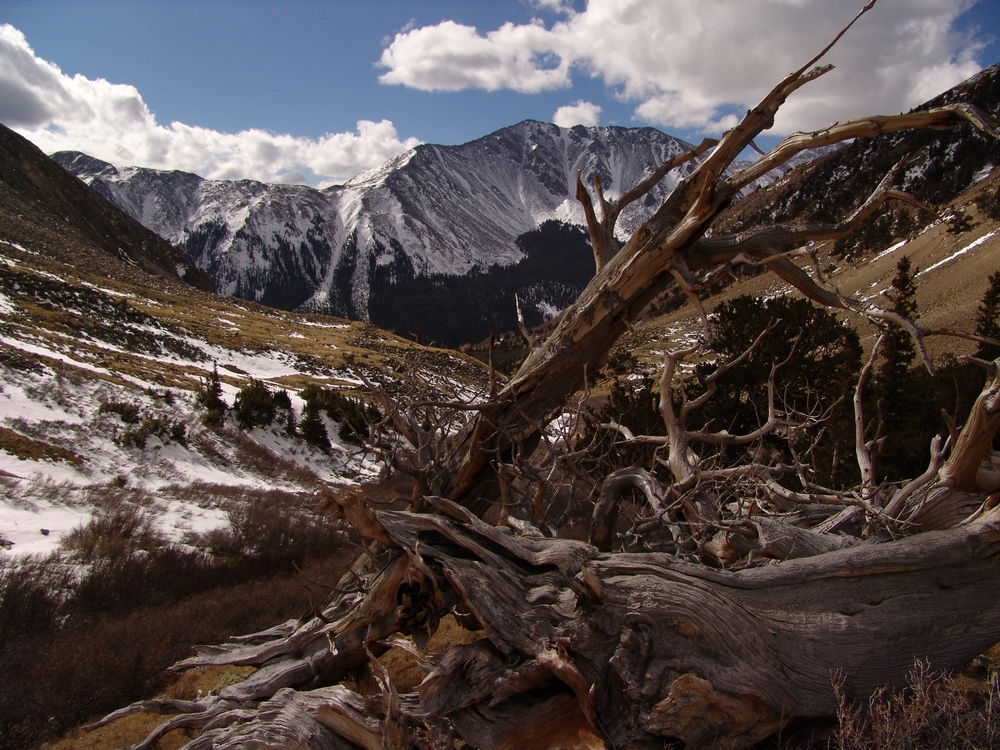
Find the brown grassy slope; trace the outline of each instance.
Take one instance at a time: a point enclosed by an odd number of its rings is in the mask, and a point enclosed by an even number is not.
[[[198,269],[179,251],[160,237],[118,210],[86,185],[60,167],[30,142],[0,124],[0,239],[16,243],[45,256],[70,263],[93,274],[147,283],[157,279],[161,283],[180,282],[204,291],[214,290],[214,285],[208,275]],[[137,274],[133,269],[139,269],[146,274]],[[179,268],[184,269],[182,278],[179,274]]]
[[[960,234],[949,233],[948,225],[927,214],[919,218],[917,236],[898,249],[880,257],[878,253],[853,261],[846,261],[833,256],[833,243],[818,244],[816,250],[826,277],[846,294],[857,295],[881,305],[890,304],[881,293],[888,289],[895,274],[897,261],[904,255],[909,256],[917,274],[995,231],[992,236],[949,263],[916,278],[919,325],[930,329],[943,328],[966,332],[973,332],[975,312],[988,285],[988,276],[1000,268],[1000,223],[981,215],[973,202],[982,192],[1000,190],[1000,169],[995,169],[991,175],[938,209],[945,218],[960,209],[973,219],[973,228]],[[643,322],[619,347],[633,347],[636,358],[649,367],[659,365],[664,348],[679,348],[682,334],[695,335],[702,329],[696,310],[687,304],[681,309]],[[735,282],[704,302],[708,313],[722,302],[744,294],[759,297],[798,293],[772,275],[765,272]],[[976,347],[975,342],[953,337],[935,336],[926,340],[932,358],[947,353],[972,354]],[[870,346],[876,329],[866,321],[851,317],[850,323],[856,327]]]

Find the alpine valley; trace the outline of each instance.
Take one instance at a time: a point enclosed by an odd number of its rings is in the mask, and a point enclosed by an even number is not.
[[[56,153],[53,158],[111,202],[181,250],[213,278],[220,293],[287,310],[338,315],[451,345],[481,340],[492,332],[516,328],[516,293],[528,325],[538,324],[573,300],[594,273],[585,232],[583,210],[575,198],[576,174],[598,178],[609,197],[622,193],[655,166],[692,146],[652,128],[584,127],[565,128],[528,120],[460,146],[421,145],[343,185],[323,189],[242,181],[205,180],[193,174],[133,167],[120,168],[76,152]],[[627,235],[652,211],[664,194],[694,167],[692,162],[670,173],[656,190],[624,213],[619,225]]]
[[[325,188],[205,180],[193,174],[114,166],[80,153],[46,154],[0,125],[0,546],[11,552],[0,557],[0,745],[20,749],[164,687],[161,672],[198,643],[210,643],[316,610],[344,565],[356,556],[357,543],[326,501],[361,487],[370,503],[404,503],[412,486],[386,481],[396,431],[378,432],[397,402],[420,394],[425,404],[474,405],[504,377],[461,352],[414,342],[411,336],[453,345],[517,327],[515,294],[529,325],[559,311],[595,273],[575,194],[578,170],[614,196],[688,145],[652,129],[572,128],[525,122],[461,146],[421,146],[344,185]],[[886,209],[847,241],[810,246],[815,272],[855,298],[886,300],[899,258],[912,258],[920,325],[968,331],[1000,255],[1000,145],[968,128],[864,138],[768,180],[718,216],[712,230],[843,218],[858,206],[886,174],[934,210]],[[665,350],[691,341],[704,331],[696,305],[679,308],[655,303],[638,314],[594,376],[591,397],[661,369]],[[745,292],[761,300],[789,292],[786,284],[733,263],[704,307]],[[929,104],[971,100],[991,118],[1000,116],[1000,80],[995,66]],[[685,172],[683,167],[619,222],[630,233]],[[229,687],[243,675],[205,673],[203,683],[182,685],[184,700]],[[417,424],[422,433],[457,434],[449,422]],[[76,735],[63,747],[85,747]],[[299,562],[307,577],[290,577]],[[318,589],[301,593],[303,579]]]

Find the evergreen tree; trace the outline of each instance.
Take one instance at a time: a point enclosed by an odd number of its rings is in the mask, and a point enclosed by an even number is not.
[[[975,204],[981,213],[988,218],[995,220],[1000,220],[1000,190],[991,190],[987,189],[976,198]]]
[[[713,316],[714,350],[727,361],[738,357],[754,342],[770,322],[774,326],[749,357],[716,381],[717,393],[697,413],[713,429],[724,428],[735,434],[751,432],[767,419],[768,401],[767,383],[774,363],[784,362],[775,375],[779,409],[806,414],[831,407],[828,417],[822,424],[805,426],[795,431],[796,449],[807,450],[814,440],[819,440],[812,451],[817,481],[823,484],[849,485],[856,481],[856,465],[843,457],[853,455],[854,435],[851,396],[861,364],[861,345],[856,332],[830,312],[803,299],[780,297],[765,301],[744,295],[718,306]],[[778,431],[764,441],[772,454],[792,463],[786,432]],[[698,367],[698,376],[704,378],[715,369],[714,363]],[[735,459],[735,448],[725,451]]]
[[[975,333],[980,336],[991,338],[1000,341],[1000,271],[996,271],[989,278],[989,285],[983,296],[975,318]],[[986,343],[980,343],[977,348],[976,357],[992,361],[1000,355],[1000,346]]]
[[[215,426],[221,425],[228,407],[222,396],[222,388],[216,364],[211,374],[205,378],[197,394],[196,399],[198,405],[205,409],[205,415],[203,419],[206,425]]]
[[[905,383],[908,372],[916,357],[916,349],[911,336],[903,327],[889,324],[886,328],[882,352],[882,359],[878,372],[878,379],[888,384]],[[888,296],[891,303],[890,311],[911,320],[915,320],[918,310],[915,296],[916,291],[912,266],[909,257],[904,255],[897,263],[896,272]]]
[[[620,437],[613,431],[600,429],[598,425],[612,422],[626,426],[636,435],[664,435],[666,431],[659,409],[659,392],[655,388],[657,380],[648,374],[637,380],[627,376],[616,378],[613,382],[606,403],[598,410],[588,415],[585,442],[596,441],[597,445],[598,464],[602,472],[608,474],[623,467],[640,466],[654,472],[657,467],[654,458],[657,452],[656,446],[644,445],[615,446]]]
[[[276,416],[276,401],[274,392],[259,380],[251,378],[250,382],[238,392],[234,401],[233,410],[240,428],[246,430],[258,426],[266,426],[272,423]]]
[[[875,393],[878,400],[878,412],[882,425],[882,433],[892,437],[884,441],[876,458],[876,471],[881,479],[893,481],[916,477],[927,467],[929,441],[939,427],[932,378],[916,360],[917,351],[911,336],[902,326],[891,324],[885,327],[885,337],[875,381]],[[918,313],[915,282],[916,271],[907,255],[898,261],[889,296],[891,311],[910,320],[916,320]]]
[[[307,401],[304,412],[303,418],[299,426],[300,433],[307,442],[325,451],[329,450],[331,446],[328,432],[321,416],[320,409],[314,401]]]

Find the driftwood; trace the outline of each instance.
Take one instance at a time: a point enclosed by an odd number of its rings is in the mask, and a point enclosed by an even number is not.
[[[230,748],[275,745],[294,747],[384,747],[391,736],[405,748],[435,735],[446,746],[453,734],[476,747],[653,747],[672,737],[692,747],[742,747],[768,736],[793,718],[836,714],[835,684],[849,697],[865,697],[881,685],[901,686],[916,658],[939,670],[962,666],[997,641],[1000,618],[1000,580],[995,571],[1000,547],[1000,517],[991,512],[974,523],[886,543],[856,546],[772,565],[730,572],[684,562],[669,554],[602,553],[582,541],[520,537],[491,526],[449,500],[429,498],[434,513],[384,511],[376,514],[395,551],[381,572],[372,574],[363,606],[347,595],[294,634],[259,643],[236,642],[202,652],[178,667],[227,663],[260,664],[260,672],[217,696],[192,704],[145,703],[131,709],[185,710],[172,725],[211,729],[188,747]],[[461,609],[484,637],[451,650],[434,666],[416,692],[390,701],[363,697],[340,686],[300,690],[277,686],[341,680],[365,662],[339,657],[367,652],[357,639],[383,651],[389,630],[421,640],[454,608]]]
[[[694,296],[706,275],[741,255],[759,263],[820,304],[906,327],[918,344],[932,333],[873,305],[844,295],[795,264],[788,253],[809,240],[845,236],[887,199],[910,200],[881,186],[853,214],[834,226],[764,227],[732,237],[707,236],[714,220],[742,187],[804,148],[906,129],[971,124],[993,135],[996,124],[968,105],[851,121],[818,132],[792,135],[756,164],[726,175],[735,158],[767,127],[787,97],[830,69],[813,66],[832,45],[782,81],[731,132],[660,168],[617,201],[607,200],[598,182],[596,207],[581,179],[577,182],[594,245],[597,274],[545,341],[535,346],[516,374],[482,403],[455,406],[469,420],[427,425],[425,401],[412,413],[368,383],[383,403],[397,440],[388,462],[416,479],[410,510],[374,510],[360,493],[330,491],[327,507],[348,519],[367,540],[366,551],[336,589],[340,593],[315,616],[200,651],[174,668],[230,664],[258,666],[245,680],[199,702],[140,702],[104,720],[141,710],[178,713],[139,747],[148,747],[173,726],[204,730],[188,748],[454,748],[662,748],[668,739],[692,748],[746,748],[798,718],[836,716],[839,696],[864,699],[883,686],[902,686],[916,659],[935,669],[958,668],[1000,640],[1000,513],[983,467],[1000,424],[1000,376],[993,362],[982,394],[955,440],[935,441],[926,473],[899,487],[875,485],[861,396],[872,362],[863,370],[855,398],[857,455],[863,484],[845,491],[812,486],[799,466],[774,465],[763,458],[732,467],[705,461],[691,446],[753,445],[816,416],[783,412],[770,380],[768,413],[758,429],[743,436],[690,428],[689,410],[712,393],[674,403],[672,388],[678,363],[694,351],[667,353],[659,403],[667,437],[633,436],[625,425],[605,425],[626,440],[662,445],[669,482],[635,466],[610,474],[596,490],[589,542],[511,531],[483,520],[492,513],[509,526],[515,477],[542,477],[528,495],[537,514],[558,461],[546,431],[637,313],[670,282]],[[618,210],[647,192],[673,165],[700,158],[645,224],[619,249],[614,232]],[[427,674],[415,692],[400,694],[379,658],[394,647],[418,654]],[[433,658],[422,650],[444,618],[452,616],[479,637]],[[624,492],[639,498],[642,511],[625,534],[615,529]],[[364,672],[378,687],[364,696],[341,684]],[[548,439],[539,470],[516,471]],[[571,457],[576,449],[569,435],[561,446]]]
[[[895,516],[860,502],[820,505],[783,491],[795,511],[767,516],[759,511],[724,523],[716,507],[718,533],[700,552],[712,565],[688,561],[678,552],[610,552],[584,541],[523,535],[487,523],[463,506],[441,497],[426,497],[423,511],[371,510],[357,493],[342,492],[330,501],[375,541],[338,587],[342,592],[316,616],[206,648],[174,669],[229,664],[258,666],[244,681],[198,701],[143,701],[109,716],[101,724],[141,710],[176,714],[136,747],[145,749],[174,727],[204,730],[188,748],[447,748],[460,741],[479,748],[537,748],[662,747],[666,739],[696,748],[746,748],[800,718],[836,716],[840,699],[866,698],[881,687],[902,687],[916,660],[935,670],[953,670],[1000,641],[1000,515],[992,498],[943,484],[922,484],[912,492],[907,485],[871,500],[899,507]],[[607,498],[627,485],[641,489],[657,525],[674,527],[675,542],[692,535],[682,530],[700,510],[692,503],[667,503],[668,490],[649,474],[627,470],[609,477]],[[418,654],[427,676],[413,693],[399,694],[377,657],[394,647]],[[996,367],[956,443],[980,447],[988,436],[997,407],[991,398],[1000,373]],[[421,650],[447,616],[453,616],[480,637],[432,658]],[[886,543],[842,533],[862,517],[887,531],[923,531]],[[361,670],[373,674],[380,690],[364,696],[338,684]],[[744,566],[727,571],[719,563]]]

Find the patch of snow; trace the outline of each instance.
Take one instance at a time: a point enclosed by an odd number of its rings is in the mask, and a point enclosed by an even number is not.
[[[81,281],[79,284],[97,291],[109,296],[122,298],[135,299],[137,295],[125,293],[105,287],[100,286],[89,282]]]
[[[0,315],[12,315],[17,309],[13,302],[0,291]]]
[[[972,179],[972,185],[980,182],[990,176],[994,169],[994,165],[988,162],[980,171],[976,173]]]
[[[78,360],[52,348],[19,340],[6,336],[0,336],[0,342],[12,348],[27,353],[61,362],[68,365],[95,373],[114,377],[141,387],[148,387],[148,383],[132,376],[119,373]]]
[[[558,315],[563,311],[558,307],[546,301],[541,301],[536,304],[536,307],[546,321],[550,320]]]
[[[156,522],[158,527],[172,542],[183,542],[188,535],[192,534],[203,535],[215,529],[228,527],[229,523],[229,516],[225,510],[218,508],[206,508],[175,500],[159,500],[157,509]]]
[[[7,245],[19,251],[32,255],[38,255],[38,253],[33,251],[29,250],[21,245],[16,243],[4,240],[0,240],[0,241]]]
[[[9,496],[18,489],[12,486],[14,480],[5,480],[6,484],[0,494],[0,537],[13,544],[6,553],[19,556],[33,554],[43,555],[56,551],[63,536],[89,519],[91,515],[87,509],[56,502],[41,501],[32,503],[18,503]]]
[[[930,272],[947,264],[978,246],[984,243],[997,234],[997,230],[994,230],[979,238],[942,260],[930,266],[917,274],[918,277]]]
[[[873,262],[885,257],[899,249],[908,244],[909,240],[905,239],[896,243],[880,253],[873,258]]]

